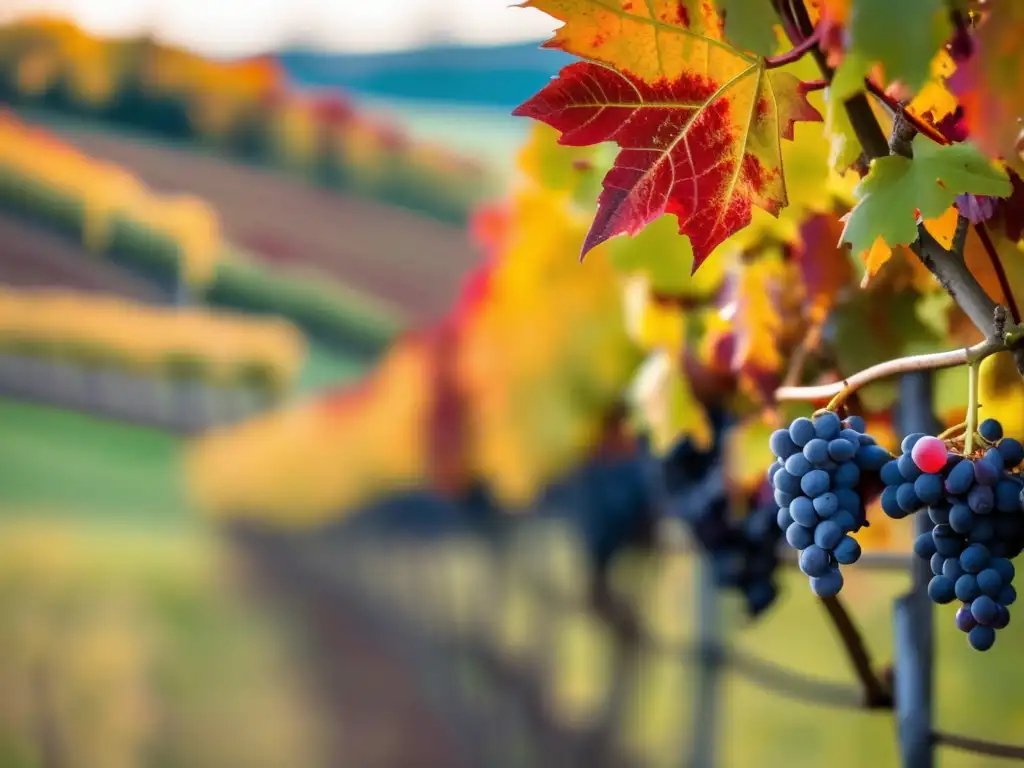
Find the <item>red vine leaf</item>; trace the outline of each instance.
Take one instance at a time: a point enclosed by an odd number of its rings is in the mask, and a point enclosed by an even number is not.
[[[767,70],[756,59],[724,80],[712,74],[685,72],[675,78],[649,82],[631,74],[589,62],[571,63],[542,91],[518,108],[515,113],[540,120],[561,131],[560,143],[578,147],[614,140],[621,150],[603,183],[598,212],[584,243],[581,256],[616,234],[635,234],[667,211],[678,216],[680,233],[689,236],[694,253],[693,272],[728,237],[749,224],[755,204],[776,216],[787,203],[779,137],[791,139],[796,120],[818,121],[822,117],[808,102],[800,81],[788,73]]]

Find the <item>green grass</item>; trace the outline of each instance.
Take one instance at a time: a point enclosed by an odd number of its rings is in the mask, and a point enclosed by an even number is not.
[[[180,526],[189,519],[180,470],[181,439],[161,431],[106,420],[74,412],[0,399],[0,515],[4,518],[22,515],[65,516],[144,525]]]
[[[86,414],[0,398],[0,520],[14,516],[59,516],[152,526],[185,526],[193,523],[180,470],[185,441],[167,432],[94,417]],[[311,343],[309,355],[297,385],[297,396],[303,396],[353,380],[367,368],[365,360],[340,355],[324,345]]]
[[[424,585],[416,604],[432,612],[462,596],[486,616],[505,616],[506,638],[519,638],[515,643],[499,642],[499,647],[516,648],[517,658],[539,666],[555,712],[569,723],[601,709],[597,703],[612,687],[611,635],[597,621],[586,622],[585,590],[575,547],[553,538],[550,550],[542,538],[523,539],[519,563],[536,561],[558,591],[579,600],[580,610],[538,604],[528,588],[514,590],[518,600],[505,600],[489,583],[492,562],[483,551],[456,554],[463,567],[444,584],[427,578],[440,559],[419,559],[424,572],[410,571],[406,583]],[[789,768],[854,768],[899,766],[894,713],[838,707],[788,698],[733,670],[725,672],[720,690],[717,749],[722,768],[785,766]],[[686,750],[694,708],[711,705],[696,698],[696,666],[671,649],[675,643],[696,640],[697,613],[693,558],[664,554],[626,571],[620,585],[636,604],[661,647],[646,650],[628,684],[631,701],[620,733],[625,743],[655,766],[677,766]],[[1000,632],[995,648],[987,653],[974,652],[954,624],[954,605],[933,609],[936,643],[936,726],[944,731],[1009,743],[1020,743],[1024,717],[1019,698],[1024,686],[1024,667],[1017,652],[1024,640],[1024,623],[1016,622]],[[725,641],[750,654],[807,678],[856,686],[854,674],[820,603],[811,595],[806,577],[791,567],[781,574],[783,593],[777,604],[758,620],[747,620],[734,593],[726,593],[721,604]],[[892,600],[909,588],[908,574],[872,571],[854,566],[846,568],[845,604],[854,617],[879,668],[893,660]],[[991,760],[940,747],[937,764],[946,768],[969,768],[994,765]],[[464,626],[481,626],[471,611]],[[399,551],[391,562],[406,561]]]

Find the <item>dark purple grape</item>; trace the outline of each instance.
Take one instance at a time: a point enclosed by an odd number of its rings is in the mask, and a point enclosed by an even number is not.
[[[969,573],[965,573],[956,580],[954,587],[955,597],[963,602],[970,602],[981,596],[981,591],[977,583],[976,577]]]
[[[777,524],[780,530],[785,531],[793,521],[789,511],[789,507],[779,507],[777,514]]]
[[[794,495],[784,492],[781,489],[777,488],[774,492],[774,500],[777,506],[782,507],[789,506],[794,498]]]
[[[967,573],[976,574],[988,566],[991,558],[988,548],[981,544],[973,543],[964,549],[960,556],[960,561],[961,565]]]
[[[825,575],[829,572],[831,565],[831,559],[829,554],[819,546],[812,544],[801,552],[799,560],[799,565],[802,571],[809,577],[820,577]]]
[[[913,460],[911,454],[903,454],[897,460],[897,465],[901,476],[904,482],[913,482],[922,474],[921,470]]]
[[[831,459],[837,462],[841,462],[851,460],[855,455],[859,447],[859,443],[853,443],[841,437],[829,441],[827,448],[828,454]]]
[[[805,446],[809,441],[815,437],[815,431],[814,426],[810,419],[803,417],[799,417],[792,422],[789,429],[790,436],[795,445],[801,448]]]
[[[988,544],[994,537],[994,524],[990,516],[976,516],[974,524],[971,531],[968,535],[968,541],[973,544]]]
[[[836,494],[830,492],[822,495],[812,501],[814,510],[820,518],[825,519],[834,516],[839,509],[839,502]]]
[[[944,524],[948,524],[949,520],[950,508],[944,505],[933,505],[929,507],[928,514],[929,518],[933,524],[937,525]]]
[[[977,578],[979,587],[984,594],[994,599],[998,597],[1003,587],[1003,580],[999,573],[994,569],[990,567],[982,570],[977,574]]]
[[[816,468],[802,477],[800,483],[802,491],[809,497],[814,498],[828,492],[830,484],[830,479],[827,472]]]
[[[915,512],[922,507],[922,500],[916,495],[914,483],[906,482],[897,487],[897,503],[902,510],[908,514]]]
[[[991,418],[983,420],[978,428],[978,431],[984,439],[991,443],[997,443],[1003,436],[1003,429],[1000,423],[996,419]]]
[[[942,574],[955,582],[964,572],[959,562],[958,558],[953,557],[945,559],[942,568]]]
[[[824,464],[829,459],[828,444],[825,440],[818,438],[813,438],[803,449],[803,455],[809,463],[816,466]]]
[[[863,434],[855,430],[848,428],[843,428],[839,434],[839,438],[847,440],[855,446],[855,448],[860,445]]]
[[[1015,575],[1015,568],[1012,562],[1008,559],[1004,557],[996,557],[990,563],[990,567],[996,571],[1000,576],[1004,583],[1010,584],[1013,580]]]
[[[847,534],[843,538],[833,551],[833,556],[840,565],[850,565],[858,561],[862,553],[861,547],[857,541]]]
[[[858,484],[861,474],[860,469],[854,461],[848,461],[840,464],[836,470],[833,479],[833,486],[836,488],[847,488],[852,489]]]
[[[944,557],[958,557],[963,549],[962,539],[947,525],[935,525],[932,533],[937,552]],[[938,533],[941,531],[948,531],[948,533]]]
[[[837,525],[845,532],[852,532],[859,527],[857,521],[851,512],[845,509],[841,509],[829,520]]]
[[[937,503],[943,499],[944,493],[943,482],[941,476],[934,474],[921,474],[913,483],[914,492],[922,504],[929,505]]]
[[[993,509],[995,500],[993,490],[990,486],[984,485],[976,485],[972,487],[967,496],[967,502],[972,511],[980,515],[989,514]]]
[[[837,499],[837,503],[839,508],[850,512],[855,515],[861,510],[862,506],[860,496],[854,490],[842,488],[844,489],[838,489],[835,493]]]
[[[795,453],[785,460],[785,468],[787,472],[798,480],[813,468],[811,462],[805,457],[803,453]]]
[[[775,490],[794,496],[800,494],[800,478],[792,474],[786,469],[780,469],[775,475]]]
[[[901,519],[908,514],[903,511],[898,502],[897,496],[898,486],[886,486],[881,495],[881,506],[886,515],[894,519]]]
[[[1004,459],[1005,467],[1012,469],[1017,467],[1024,459],[1024,445],[1019,441],[1014,438],[1008,437],[1002,439],[997,446],[997,449]]]
[[[813,544],[813,533],[811,529],[800,525],[795,522],[786,529],[785,537],[790,546],[798,550],[802,550]]]
[[[974,471],[973,464],[968,461],[963,461],[955,466],[949,473],[946,479],[945,486],[946,490],[951,493],[957,495],[966,494],[974,482]]]
[[[983,459],[978,461],[972,462],[973,466],[975,483],[981,486],[992,486],[997,483],[1000,475],[1000,469],[996,467],[989,461]]]
[[[1010,623],[1010,613],[1007,607],[1001,604],[997,604],[998,613],[991,625],[993,629],[1004,629]]]
[[[813,424],[816,436],[826,441],[834,439],[839,436],[842,426],[839,418],[834,412],[826,411],[813,419]]]
[[[824,550],[830,551],[834,549],[842,539],[845,532],[834,520],[824,520],[816,526],[814,533],[814,543]]]
[[[880,471],[880,478],[885,485],[890,486],[895,486],[900,484],[905,481],[899,470],[899,463],[897,459],[893,459],[886,463]]]
[[[892,457],[887,450],[877,445],[862,445],[856,453],[855,460],[862,470],[866,471],[875,472],[879,471]]]
[[[978,624],[974,617],[969,604],[963,604],[957,611],[955,618],[956,625],[959,630],[966,633],[971,631]]]
[[[864,433],[866,429],[866,422],[861,416],[855,415],[849,415],[843,422],[844,426],[849,429],[859,433]]]
[[[769,439],[769,446],[775,456],[785,459],[799,451],[799,449],[793,441],[788,430],[784,429],[778,429],[773,432]]]
[[[1000,512],[1015,512],[1021,510],[1020,487],[1014,480],[1007,479],[1000,479],[995,488],[995,507]]]
[[[998,471],[1001,472],[1005,469],[1005,461],[1002,455],[997,448],[990,448],[980,460],[990,465]]]
[[[918,535],[915,539],[913,547],[915,554],[922,559],[928,559],[936,554],[935,544],[930,532],[926,532]]]
[[[943,576],[939,575],[933,577],[928,584],[928,594],[931,600],[938,604],[946,604],[952,602],[955,597],[955,586],[953,581]]]
[[[972,601],[971,608],[972,615],[979,624],[986,626],[990,626],[995,619],[998,613],[998,607],[995,601],[989,596],[983,594]]]
[[[958,504],[951,507],[948,517],[950,527],[957,533],[962,534],[966,534],[970,532],[975,522],[975,516],[970,507],[964,504]]]
[[[823,598],[833,597],[841,591],[843,584],[843,576],[838,568],[833,568],[824,576],[810,579],[812,591],[818,596]]]
[[[968,634],[968,641],[972,648],[979,651],[987,651],[992,647],[995,641],[995,629],[979,625],[970,630]]]
[[[1007,607],[1011,605],[1016,601],[1017,595],[1015,587],[1007,583],[1000,592],[996,599],[998,603]]]
[[[789,506],[789,513],[792,519],[798,524],[807,528],[814,528],[818,522],[818,518],[815,512],[813,503],[810,499],[804,496],[797,496]]]

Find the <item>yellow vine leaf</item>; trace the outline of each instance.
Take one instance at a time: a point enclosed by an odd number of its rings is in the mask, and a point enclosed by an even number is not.
[[[946,117],[954,113],[958,105],[958,99],[947,89],[946,82],[956,71],[956,63],[947,51],[942,50],[936,55],[931,64],[931,77],[908,104],[908,110],[914,114],[923,117],[927,116],[932,123],[937,123]]]
[[[1024,388],[1012,356],[1008,354],[999,354],[990,357],[983,361],[979,370],[979,400],[982,406],[981,412],[983,418],[995,418],[1002,423],[1005,434],[1024,440]]]
[[[790,281],[794,276],[781,258],[763,257],[743,265],[736,276],[737,281],[734,301],[730,308],[731,318],[737,331],[737,342],[734,359],[734,369],[750,368],[760,371],[775,372],[781,369],[783,362],[779,346],[783,331],[783,320],[780,310],[780,292],[794,287]]]
[[[756,492],[765,480],[765,469],[775,459],[769,447],[769,437],[777,426],[764,412],[760,412],[745,419],[728,430],[724,439],[725,471],[729,486],[739,490],[745,495]]]
[[[659,350],[650,356],[638,373],[630,389],[630,400],[641,419],[650,429],[653,450],[660,454],[666,453],[678,440],[689,438],[701,451],[710,449],[713,439],[713,431],[706,412],[694,395],[688,380],[682,373],[674,355],[666,350]]]

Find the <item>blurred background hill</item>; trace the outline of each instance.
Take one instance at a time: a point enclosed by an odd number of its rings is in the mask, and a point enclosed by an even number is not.
[[[535,40],[526,43],[489,46],[436,46],[401,52],[330,54],[298,50],[281,52],[278,57],[289,76],[300,86],[345,88],[370,97],[437,101],[500,108],[507,113],[534,93],[572,58],[565,53],[542,50]]]

